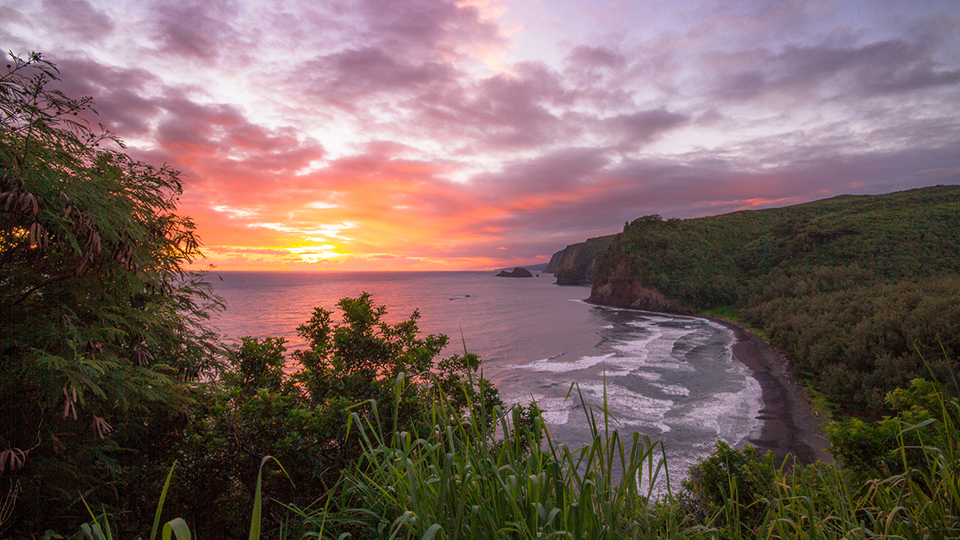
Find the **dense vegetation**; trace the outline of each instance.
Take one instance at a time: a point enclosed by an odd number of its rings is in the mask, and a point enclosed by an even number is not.
[[[271,519],[256,476],[252,500],[247,500],[250,538],[342,538],[620,539],[819,539],[884,538],[913,539],[956,538],[960,530],[960,404],[935,384],[919,381],[890,399],[911,401],[909,410],[865,429],[892,433],[890,441],[854,429],[839,442],[840,456],[857,455],[857,448],[870,446],[876,459],[850,469],[819,463],[790,470],[750,449],[736,450],[718,441],[715,451],[692,468],[680,491],[671,483],[662,445],[635,436],[625,441],[610,425],[614,422],[600,410],[584,406],[594,442],[575,451],[553,442],[535,410],[528,416],[517,410],[474,408],[463,418],[444,400],[433,401],[427,414],[433,421],[408,431],[387,428],[380,422],[377,404],[369,403],[371,414],[350,413],[350,425],[361,450],[360,459],[309,506],[271,504],[280,515]],[[105,514],[83,526],[109,531],[111,517]],[[165,520],[184,507],[166,502],[164,515]],[[406,392],[406,380],[395,381],[396,394]],[[177,518],[168,522],[183,531],[189,526]],[[500,427],[499,436],[487,429],[491,421]],[[219,516],[204,515],[196,525]]]
[[[629,223],[604,255],[594,281],[595,289],[624,267],[646,289],[657,291],[690,310],[732,312],[761,331],[793,360],[795,368],[832,402],[844,410],[876,417],[885,412],[884,395],[918,377],[932,377],[945,382],[958,364],[950,359],[960,358],[960,186],[940,186],[878,196],[844,196],[784,208],[740,212],[705,218],[681,220],[648,216]]]
[[[960,536],[960,405],[941,384],[918,379],[885,397],[894,416],[875,423],[852,420],[830,426],[832,450],[844,466],[816,464],[790,471],[750,449],[736,450],[721,443],[693,469],[681,488],[672,483],[663,445],[637,436],[622,438],[604,409],[582,403],[594,441],[574,450],[553,442],[536,407],[505,409],[470,353],[438,359],[447,337],[418,334],[418,312],[393,324],[367,294],[339,301],[340,316],[319,307],[298,332],[310,346],[286,357],[282,339],[248,339],[229,349],[203,327],[216,302],[199,277],[181,269],[199,253],[192,223],[174,211],[180,185],[176,172],[130,160],[109,133],[94,133],[83,120],[91,110],[89,100],[75,101],[55,91],[56,68],[34,54],[26,59],[14,58],[0,81],[0,328],[0,537],[26,538],[190,537],[309,538],[577,538],[943,538]],[[931,279],[908,281],[902,275],[845,264],[836,269],[814,264],[806,275],[777,265],[790,289],[837,293],[837,305],[850,306],[850,294],[888,292],[910,312],[935,322],[952,307],[929,299],[931,291],[950,294],[950,272],[923,274]],[[705,288],[689,282],[670,292],[694,305],[701,294],[715,299],[703,305],[746,305],[745,293],[756,295],[758,305],[775,306],[782,293],[742,288],[720,275]],[[760,276],[720,250],[690,266],[693,270],[715,264],[750,280]],[[866,340],[867,350],[883,353],[880,342]],[[661,221],[649,218],[639,226],[658,227]],[[888,333],[905,330],[889,320]],[[288,371],[288,359],[302,368]]]
[[[172,460],[171,441],[185,424],[186,414],[195,397],[195,382],[215,370],[218,342],[202,325],[211,307],[216,307],[204,284],[180,269],[199,254],[192,222],[174,212],[181,187],[176,171],[136,162],[118,149],[118,141],[108,133],[92,131],[85,119],[91,112],[90,99],[74,100],[51,88],[57,79],[56,68],[35,54],[25,60],[13,56],[0,80],[0,353],[3,375],[0,379],[0,464],[4,492],[22,524],[74,522],[85,514],[78,494],[115,506],[122,502],[137,517],[138,503],[156,497],[152,492],[119,492],[116,485],[153,484]],[[0,522],[11,518],[0,512]]]
[[[364,450],[355,425],[351,436],[351,417],[379,423],[396,432],[422,431],[439,419],[431,417],[433,403],[442,399],[450,421],[459,422],[470,404],[484,415],[500,404],[496,390],[479,373],[480,359],[472,353],[436,360],[447,339],[441,334],[418,337],[417,313],[396,324],[384,323],[385,307],[374,305],[368,294],[354,299],[346,298],[339,302],[342,317],[333,324],[330,311],[317,308],[312,319],[298,329],[310,348],[293,352],[292,358],[305,369],[288,372],[282,340],[244,338],[218,379],[205,386],[178,448],[180,477],[186,480],[183,488],[173,494],[173,500],[187,510],[183,514],[203,537],[239,537],[247,525],[244,518],[258,478],[258,466],[268,455],[276,459],[286,471],[268,470],[261,484],[264,496],[306,507],[338,482],[342,473],[354,469]],[[269,518],[279,521],[278,507],[268,506]]]

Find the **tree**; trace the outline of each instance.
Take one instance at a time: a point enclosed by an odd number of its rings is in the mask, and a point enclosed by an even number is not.
[[[941,383],[918,378],[911,381],[909,387],[897,389],[886,394],[886,403],[896,414],[870,423],[856,418],[848,418],[838,422],[830,422],[824,427],[830,442],[828,449],[852,474],[854,479],[860,482],[912,472],[930,474],[938,463],[930,460],[930,448],[942,453],[956,447],[957,427],[960,423],[960,400]]]
[[[385,323],[386,306],[375,306],[367,292],[356,298],[344,298],[337,304],[343,314],[342,320],[335,324],[331,321],[332,312],[317,307],[310,320],[297,330],[309,344],[309,348],[294,352],[293,356],[304,368],[297,376],[314,405],[340,404],[339,409],[372,399],[378,403],[381,422],[385,428],[412,427],[425,410],[424,401],[435,398],[429,393],[440,390],[444,399],[452,401],[455,410],[464,411],[468,401],[490,408],[499,403],[498,394],[491,384],[479,374],[480,358],[473,354],[457,355],[435,362],[436,358],[447,344],[449,338],[441,333],[418,337],[419,312],[415,311],[409,318],[393,325]],[[401,396],[394,395],[395,381],[401,376],[416,384],[409,386],[409,391]]]
[[[359,441],[347,438],[347,417],[351,412],[376,413],[375,422],[386,434],[433,427],[430,411],[434,400],[444,400],[453,406],[446,409],[462,415],[472,403],[474,411],[484,406],[492,414],[494,406],[502,405],[497,390],[480,373],[480,358],[473,353],[436,360],[449,340],[444,334],[431,334],[419,338],[419,312],[415,310],[408,318],[395,324],[385,322],[386,306],[374,304],[367,292],[356,298],[343,298],[338,304],[343,316],[339,322],[332,322],[333,312],[317,307],[310,320],[298,328],[299,335],[309,343],[308,349],[293,352],[293,357],[303,368],[296,375],[297,387],[303,389],[305,399],[326,416],[327,435],[318,450],[329,463],[325,468],[336,473],[357,459],[361,453]]]
[[[85,119],[95,114],[90,98],[72,99],[54,88],[59,78],[56,66],[35,53],[23,58],[12,54],[0,81],[0,361],[4,375],[0,380],[0,475],[20,494],[14,518],[22,527],[43,525],[49,518],[83,517],[77,494],[99,502],[116,502],[123,482],[136,482],[133,463],[146,463],[185,420],[182,412],[190,401],[194,383],[215,367],[219,341],[202,325],[218,304],[200,276],[184,272],[184,266],[201,255],[193,223],[175,212],[181,185],[177,171],[165,166],[156,168],[125,155],[121,141],[101,126],[95,131]]]
[[[306,508],[338,483],[342,472],[357,468],[363,454],[359,425],[349,423],[352,414],[359,412],[366,424],[381,428],[370,436],[388,438],[399,432],[432,433],[438,421],[463,422],[465,413],[487,407],[487,417],[494,418],[493,407],[501,404],[496,389],[479,374],[480,358],[471,354],[438,358],[448,339],[442,334],[419,335],[418,311],[394,324],[386,323],[387,308],[375,305],[367,293],[355,298],[344,298],[337,303],[343,316],[336,322],[332,311],[317,307],[309,321],[298,328],[309,347],[291,353],[296,365],[287,368],[283,339],[242,337],[239,347],[229,353],[226,367],[217,381],[205,388],[206,396],[193,408],[191,423],[179,451],[181,478],[169,504],[184,508],[183,515],[201,537],[239,536],[248,524],[248,501],[254,492],[259,464],[266,455],[277,458],[286,472],[270,471],[264,473],[262,491],[267,498]],[[282,508],[268,503],[264,508],[264,523],[276,525],[282,522]],[[430,415],[437,410],[450,414],[451,418],[438,419]],[[431,407],[435,400],[443,400],[441,407]]]

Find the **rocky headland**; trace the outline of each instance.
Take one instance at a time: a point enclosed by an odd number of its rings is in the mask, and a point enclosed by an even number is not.
[[[495,277],[501,277],[522,278],[533,277],[533,275],[530,271],[525,268],[517,267],[513,271],[509,272],[505,270],[501,270]]]

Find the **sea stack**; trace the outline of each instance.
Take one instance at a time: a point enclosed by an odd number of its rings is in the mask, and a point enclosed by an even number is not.
[[[508,272],[505,270],[503,270],[494,277],[511,277],[516,278],[533,277],[532,273],[528,270],[521,267],[516,267],[512,272]]]

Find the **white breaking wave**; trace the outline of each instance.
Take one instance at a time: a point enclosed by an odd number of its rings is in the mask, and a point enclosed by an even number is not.
[[[559,373],[582,370],[590,368],[599,364],[613,357],[613,353],[601,356],[588,356],[580,358],[579,360],[570,362],[556,361],[557,356],[541,360],[525,365],[513,365],[508,367],[519,369],[526,369],[536,371]]]

